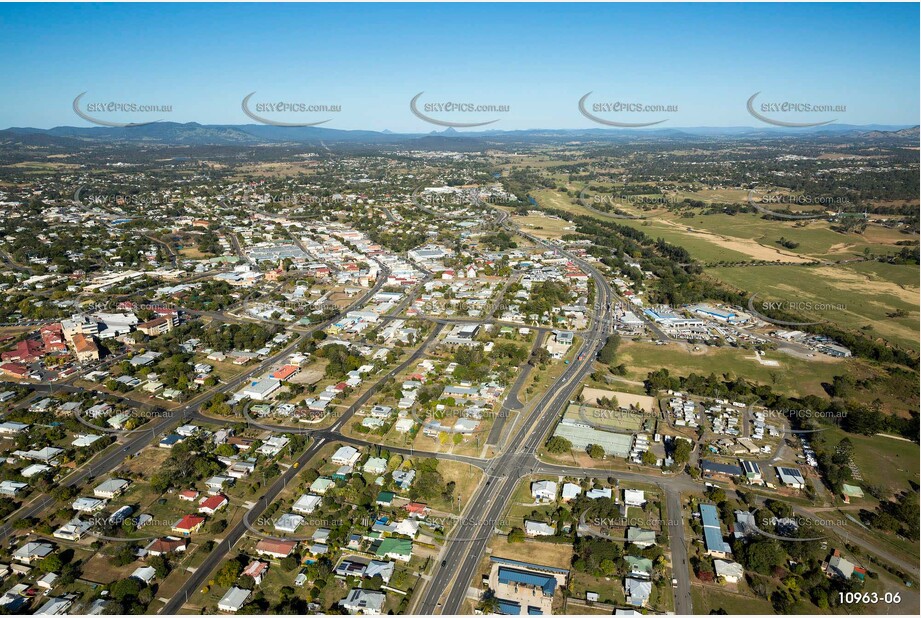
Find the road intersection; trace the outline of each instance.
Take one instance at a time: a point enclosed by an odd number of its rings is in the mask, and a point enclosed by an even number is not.
[[[571,260],[591,276],[595,286],[591,326],[580,333],[583,338],[580,354],[533,405],[523,405],[518,398],[527,370],[527,365],[507,393],[502,409],[517,412],[518,417],[512,425],[497,418],[487,440],[494,447],[494,455],[487,458],[388,446],[390,452],[466,463],[484,471],[483,477],[464,509],[438,557],[431,575],[418,581],[425,587],[414,595],[413,612],[421,614],[460,614],[491,538],[521,480],[533,474],[580,478],[615,476],[621,480],[653,483],[662,490],[665,500],[672,563],[676,613],[692,614],[687,549],[681,493],[700,493],[702,484],[683,474],[665,476],[658,472],[617,471],[551,464],[541,461],[536,454],[584,379],[592,372],[594,359],[611,332],[613,303],[620,301],[603,274],[589,262],[546,241],[509,226],[507,212],[497,223]],[[304,429],[262,423],[248,419],[254,426],[277,432],[307,434],[311,439],[308,448],[267,489],[242,520],[229,530],[159,613],[177,614],[195,591],[200,589],[249,530],[247,523],[259,517],[294,477],[329,444],[337,442],[372,448],[376,443],[342,433],[345,423],[389,380],[419,360],[447,326],[460,320],[422,316],[414,318],[431,322],[433,328],[413,353],[376,381],[328,427]],[[123,435],[116,448],[110,448],[65,478],[61,484],[76,486],[115,470],[129,454],[135,454],[175,427],[194,419],[213,423],[225,420],[203,415],[198,407],[214,394],[234,391],[249,379],[262,374],[296,350],[309,334],[326,327],[345,312],[360,308],[383,287],[389,273],[384,266],[374,286],[335,317],[319,324],[297,330],[297,336],[285,347],[246,372],[195,397],[181,407],[146,423],[141,430]],[[8,518],[8,522],[37,515],[54,505],[52,496],[44,495],[33,499]],[[40,384],[33,387],[39,392],[73,388],[65,383],[61,384]],[[395,313],[381,318],[385,320],[400,319],[412,298],[410,294]],[[498,299],[484,322],[502,324],[492,316],[502,298]],[[0,526],[0,540],[12,532],[11,523]],[[535,348],[549,329],[537,327]],[[507,426],[511,433],[502,439]]]

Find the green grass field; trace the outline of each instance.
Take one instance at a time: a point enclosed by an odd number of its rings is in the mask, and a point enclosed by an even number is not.
[[[873,328],[867,332],[912,350],[918,350],[918,291],[919,267],[915,265],[893,265],[876,262],[857,262],[849,264],[812,267],[801,266],[713,267],[705,271],[715,278],[745,291],[758,293],[763,299],[833,305],[828,309],[815,312],[817,319],[826,319],[851,329]],[[831,260],[852,259],[862,255],[865,247],[876,253],[895,252],[895,242],[911,238],[897,231],[872,225],[862,234],[842,234],[832,231],[827,221],[781,222],[764,220],[758,215],[698,215],[686,219],[665,210],[647,213],[648,218],[643,220],[617,219],[621,223],[685,248],[695,259],[705,262],[792,259],[800,258]],[[575,203],[570,196],[556,191],[544,190],[535,193],[539,204],[572,212],[605,218]],[[782,236],[800,244],[793,250],[783,249],[777,242]],[[888,317],[895,311],[906,312],[904,317]]]
[[[768,247],[779,248],[778,240],[783,237],[800,245],[788,251],[805,256],[835,260],[862,254],[865,247],[875,252],[886,253],[892,252],[895,241],[910,238],[895,230],[874,226],[865,234],[844,234],[833,231],[827,221],[815,221],[803,222],[766,220],[759,214],[729,214],[698,215],[688,218],[664,211],[656,212],[656,219],[677,223],[683,226],[740,239],[753,241]]]
[[[896,250],[894,243],[910,237],[893,230],[878,226],[871,226],[862,234],[844,234],[833,231],[828,221],[774,221],[764,219],[761,214],[723,214],[686,216],[664,209],[644,211],[626,203],[618,207],[623,211],[643,216],[642,220],[617,219],[619,222],[687,249],[695,259],[705,262],[767,260],[795,261],[797,257],[836,260],[860,256],[865,248],[877,253],[890,253]],[[535,193],[539,204],[600,218],[613,218],[584,208],[567,195],[557,191],[545,190]],[[783,237],[800,245],[793,249],[786,249],[777,243]],[[577,194],[581,189],[575,186],[570,189]],[[725,201],[745,202],[745,199]]]
[[[887,488],[890,493],[907,489],[910,483],[919,484],[919,459],[921,455],[918,444],[878,435],[870,436],[847,433],[835,427],[819,433],[822,439],[832,446],[846,436],[854,445],[854,460],[866,483]]]
[[[713,611],[723,609],[728,615],[739,615],[754,614],[771,615],[775,613],[770,602],[750,594],[739,594],[714,586],[691,586],[691,593],[694,614],[709,614]]]
[[[703,354],[688,352],[685,348],[675,344],[663,346],[642,342],[627,342],[622,344],[617,356],[617,362],[625,364],[628,370],[627,378],[640,381],[646,378],[649,372],[661,368],[667,368],[674,375],[686,376],[692,373],[707,375],[711,373],[720,374],[730,372],[773,387],[787,393],[802,396],[810,394],[825,395],[820,383],[832,381],[833,376],[846,373],[848,365],[860,361],[829,362],[825,359],[807,361],[777,352],[769,352],[767,358],[779,361],[780,367],[763,366],[758,361],[745,357],[754,357],[754,351],[731,348],[712,348]]]
[[[892,265],[873,262],[834,266],[813,267],[769,266],[708,268],[705,273],[736,288],[757,294],[759,301],[772,301],[820,304],[826,307],[816,311],[800,312],[806,319],[829,320],[848,329],[857,330],[869,325],[872,329],[864,333],[878,336],[911,350],[918,350],[918,286],[919,268],[915,265]],[[891,317],[887,315],[899,310],[906,312],[905,317]]]

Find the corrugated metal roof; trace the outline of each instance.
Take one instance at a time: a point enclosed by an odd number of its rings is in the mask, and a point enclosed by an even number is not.
[[[498,582],[505,584],[523,584],[540,588],[548,595],[553,595],[556,587],[557,581],[555,577],[506,567],[500,567],[498,573]]]

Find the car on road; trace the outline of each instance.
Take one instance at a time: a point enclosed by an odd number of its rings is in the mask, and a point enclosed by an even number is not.
[[[677,588],[678,584],[678,582],[677,578],[672,578],[672,586],[675,588]]]

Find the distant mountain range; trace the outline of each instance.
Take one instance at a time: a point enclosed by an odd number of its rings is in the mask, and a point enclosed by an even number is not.
[[[919,126],[855,125],[835,124],[809,128],[789,129],[774,127],[692,127],[645,129],[608,129],[604,128],[570,129],[491,130],[458,132],[452,128],[428,133],[396,133],[388,131],[347,130],[319,127],[285,127],[257,124],[231,125],[205,125],[193,123],[158,122],[136,127],[76,127],[66,126],[44,129],[14,127],[0,131],[0,143],[18,143],[37,146],[76,146],[91,143],[143,143],[173,145],[259,145],[341,143],[402,145],[424,149],[453,149],[474,150],[501,143],[556,142],[575,140],[609,141],[646,140],[673,140],[685,138],[722,138],[726,139],[806,137],[850,137],[868,139],[919,139]]]

